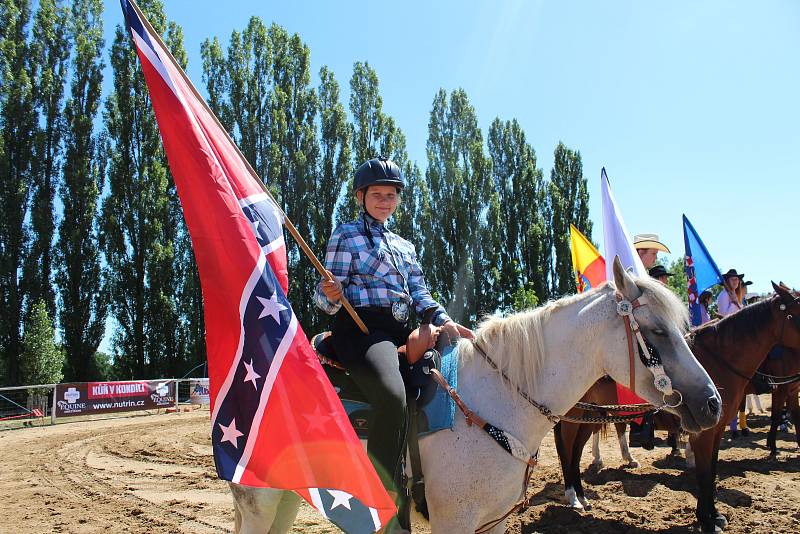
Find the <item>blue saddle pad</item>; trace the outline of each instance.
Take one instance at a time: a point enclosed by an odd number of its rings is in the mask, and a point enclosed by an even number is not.
[[[434,397],[423,409],[418,418],[418,435],[423,436],[444,429],[452,429],[454,422],[456,407],[455,403],[448,393],[442,387],[437,387]],[[453,388],[457,389],[457,383],[459,362],[457,345],[450,345],[443,351],[441,366],[439,370],[447,381]]]
[[[422,436],[444,429],[452,429],[456,410],[455,403],[446,391],[437,386],[434,397],[418,414],[418,435]],[[368,439],[368,422],[370,417],[371,407],[368,403],[342,399],[343,405],[354,428],[361,439]],[[439,370],[447,381],[453,388],[457,388],[458,369],[459,365],[457,345],[451,345],[444,349],[441,355],[442,359]]]

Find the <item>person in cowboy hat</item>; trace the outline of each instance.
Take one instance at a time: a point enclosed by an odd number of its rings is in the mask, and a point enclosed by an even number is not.
[[[717,297],[717,310],[719,315],[726,316],[737,312],[742,309],[744,305],[743,298],[746,291],[743,281],[744,273],[739,273],[733,268],[723,274],[723,289]],[[736,426],[741,428],[742,435],[749,435],[750,431],[747,425],[745,409],[745,401],[743,398],[738,412],[730,423],[729,428],[731,437],[735,438],[739,436],[739,431]]]
[[[741,293],[743,288],[742,281],[744,274],[737,273],[736,269],[731,269],[723,275],[723,289],[717,297],[717,312],[723,317],[741,310],[743,306],[740,292]]]
[[[667,285],[669,276],[670,277],[674,275],[668,272],[663,265],[657,265],[648,270],[648,274],[653,278],[654,278],[665,285]]]
[[[411,351],[410,311],[416,311],[422,324],[412,337],[422,339],[423,349],[432,348],[441,329],[451,337],[474,337],[472,331],[454,322],[439,303],[434,300],[427,286],[413,245],[385,227],[397,208],[405,184],[400,168],[386,157],[378,157],[365,162],[356,171],[352,188],[361,210],[358,220],[336,226],[328,242],[325,263],[328,276],[321,280],[314,295],[315,304],[327,314],[334,315],[331,342],[342,364],[373,407],[367,450],[383,485],[396,501],[402,489],[402,464],[407,430],[406,393],[398,362],[398,347],[408,343],[407,349]],[[341,303],[342,294],[347,298],[369,330],[369,334],[363,334]],[[400,525],[396,516],[381,532],[408,532],[409,525]]]
[[[661,243],[657,234],[645,233],[647,234],[638,234],[634,236],[633,241],[635,247],[644,266],[648,270],[655,266],[658,252],[661,251],[669,254],[670,252],[667,246]]]

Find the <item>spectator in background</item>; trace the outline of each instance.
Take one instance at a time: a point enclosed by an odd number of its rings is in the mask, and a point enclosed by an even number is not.
[[[663,284],[667,285],[669,277],[674,275],[671,273],[669,273],[663,265],[657,265],[648,270],[648,272],[651,277],[654,278]]]
[[[711,313],[710,308],[713,298],[713,294],[708,290],[704,290],[701,294],[699,298],[701,318],[701,325],[706,323],[711,320]]]
[[[739,274],[735,269],[731,269],[723,275],[723,289],[717,297],[717,312],[723,317],[741,310],[743,306],[742,299],[744,295],[743,291],[744,287],[742,283],[743,274]]]
[[[655,266],[658,252],[661,251],[669,254],[670,252],[667,246],[660,242],[658,234],[636,234],[633,239],[634,246],[644,266],[648,270]]]
[[[731,269],[723,275],[724,284],[723,289],[718,296],[717,301],[718,313],[724,317],[736,312],[742,309],[744,305],[743,301],[746,290],[743,281],[744,274],[739,274],[735,269]],[[731,438],[737,438],[739,435],[737,424],[741,429],[741,434],[745,436],[749,435],[750,431],[747,425],[745,409],[745,402],[743,398],[739,408],[738,415],[734,417],[729,426]]]

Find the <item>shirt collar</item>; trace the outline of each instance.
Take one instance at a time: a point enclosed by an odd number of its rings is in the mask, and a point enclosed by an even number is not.
[[[362,215],[369,225],[382,231],[385,230],[385,224],[379,222],[369,214],[363,211]]]

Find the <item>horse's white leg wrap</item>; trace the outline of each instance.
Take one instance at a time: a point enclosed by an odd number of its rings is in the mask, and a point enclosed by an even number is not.
[[[625,461],[627,466],[635,468],[639,467],[640,464],[638,462],[632,455],[629,448],[628,439],[628,432],[627,427],[622,432],[618,432],[617,436],[620,448],[621,453]]]
[[[571,487],[567,487],[565,491],[566,504],[572,508],[578,510],[582,510],[585,508],[581,502],[577,497],[575,489]]]
[[[601,455],[599,444],[600,438],[600,433],[601,432],[597,431],[592,434],[592,450],[593,460],[591,466],[599,470],[603,467],[603,461]]]
[[[691,448],[691,442],[687,439],[685,451],[686,463],[687,468],[691,469],[695,468],[695,456]]]

